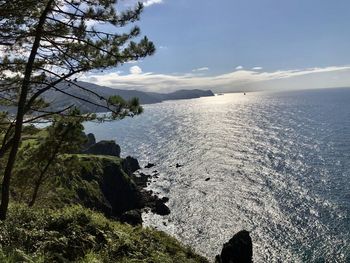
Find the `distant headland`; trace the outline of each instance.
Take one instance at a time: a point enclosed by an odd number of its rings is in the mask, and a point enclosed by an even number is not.
[[[192,99],[202,97],[215,96],[211,90],[201,90],[197,89],[191,90],[180,90],[170,93],[164,93],[146,92],[134,90],[128,90],[116,89],[85,82],[78,81],[77,84],[87,90],[85,90],[72,87],[67,83],[63,83],[59,85],[59,89],[65,91],[65,93],[73,95],[73,97],[54,90],[51,90],[46,93],[44,98],[48,101],[50,101],[50,107],[56,109],[64,108],[70,105],[76,105],[83,113],[92,112],[104,112],[105,108],[96,106],[74,97],[84,98],[89,101],[94,102],[101,105],[101,101],[89,91],[97,93],[106,98],[114,95],[118,95],[127,100],[135,97],[139,98],[140,104],[149,104],[158,103],[169,100],[173,100]]]

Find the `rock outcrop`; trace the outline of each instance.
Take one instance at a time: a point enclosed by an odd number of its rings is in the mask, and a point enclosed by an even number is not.
[[[216,263],[252,263],[253,251],[252,241],[248,231],[242,230],[233,236],[229,241],[229,242],[224,244],[221,254],[216,256]]]
[[[116,141],[101,141],[92,145],[84,151],[82,152],[85,154],[104,155],[120,157],[121,149],[119,145],[114,142]]]
[[[120,147],[113,141],[102,141],[95,143],[95,138],[93,134],[87,134],[88,141],[87,144],[88,148],[82,151],[83,154],[78,155],[81,172],[80,177],[75,174],[68,179],[62,181],[65,185],[58,186],[59,189],[68,189],[68,194],[63,194],[64,198],[62,203],[76,203],[95,210],[102,212],[109,218],[115,218],[121,221],[134,225],[141,224],[142,220],[141,213],[143,208],[148,208],[153,212],[160,215],[166,215],[170,213],[169,208],[164,204],[169,200],[166,198],[161,199],[151,191],[145,190],[148,183],[149,179],[157,174],[148,175],[143,173],[134,173],[141,168],[137,159],[129,156],[124,159],[120,158]],[[155,164],[148,164],[152,167]]]
[[[120,218],[121,222],[127,223],[133,226],[140,225],[142,224],[142,214],[140,210],[138,209],[134,209],[136,210],[131,210],[126,212],[122,214]]]
[[[144,168],[148,169],[153,167],[156,165],[152,163],[148,163]]]
[[[124,171],[125,172],[130,176],[135,172],[141,168],[137,159],[130,156],[127,156],[122,162],[122,167]]]

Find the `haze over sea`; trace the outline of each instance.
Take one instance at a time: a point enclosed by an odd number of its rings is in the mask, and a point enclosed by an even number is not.
[[[117,122],[100,124],[86,123],[86,131],[95,133],[97,140],[115,139],[122,148],[122,156],[131,155],[137,157],[143,166],[148,162],[156,163],[154,170],[160,171],[160,177],[150,184],[150,189],[170,198],[169,205],[172,214],[164,218],[148,214],[144,216],[145,224],[156,227],[178,237],[181,241],[194,247],[199,252],[211,259],[220,252],[223,243],[227,242],[233,234],[243,229],[251,231],[254,251],[254,262],[350,262],[350,88],[271,93],[264,92],[248,93],[245,97],[242,93],[180,101],[168,101],[160,104],[146,105],[144,114],[135,118]],[[183,164],[179,169],[175,167],[176,163]]]

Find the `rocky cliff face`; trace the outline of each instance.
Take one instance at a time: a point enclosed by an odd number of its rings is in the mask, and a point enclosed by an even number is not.
[[[80,204],[88,208],[102,212],[109,218],[115,218],[121,221],[129,223],[133,225],[142,223],[141,214],[142,209],[149,208],[154,212],[163,215],[170,213],[170,211],[164,203],[166,200],[160,199],[151,192],[144,190],[148,180],[149,176],[145,174],[138,175],[137,177],[132,174],[138,165],[137,160],[130,157],[123,159],[116,157],[97,155],[85,155],[83,154],[79,156],[79,166],[82,168],[80,174],[70,175],[68,179],[62,181],[60,188],[66,189],[67,193],[62,201],[65,203],[73,203]],[[122,169],[127,169],[127,172]]]
[[[253,251],[252,241],[248,231],[242,230],[233,236],[228,242],[224,244],[221,254],[216,256],[216,263],[252,263]]]
[[[164,203],[168,200],[160,199],[154,195],[152,191],[146,191],[145,188],[151,175],[140,173],[137,176],[133,174],[141,168],[137,160],[129,156],[125,158],[120,158],[120,146],[113,141],[101,141],[96,143],[93,134],[87,135],[88,141],[82,150],[82,154],[73,155],[70,157],[79,159],[76,166],[79,171],[72,172],[72,174],[66,175],[59,182],[57,189],[61,189],[65,193],[59,192],[58,196],[64,196],[64,198],[60,198],[60,202],[68,204],[80,204],[88,208],[102,212],[109,218],[115,218],[120,221],[129,223],[133,225],[142,223],[141,213],[144,208],[148,208],[155,213],[162,215],[166,215],[170,213],[169,208]]]
[[[121,149],[119,145],[114,142],[116,141],[100,141],[100,142],[90,145],[87,149],[83,151],[83,153],[88,154],[100,155],[104,155],[120,157]]]

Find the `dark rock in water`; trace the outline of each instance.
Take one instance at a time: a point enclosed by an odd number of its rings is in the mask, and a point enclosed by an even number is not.
[[[148,169],[153,167],[156,165],[152,163],[149,163],[144,167]]]
[[[132,174],[141,168],[139,165],[138,160],[135,158],[128,156],[122,162],[122,168],[127,174],[131,176]]]
[[[166,206],[162,200],[157,199],[155,203],[155,207],[152,209],[152,213],[153,212],[157,214],[162,216],[167,215],[171,214],[170,213],[170,209]]]
[[[162,216],[170,214],[170,210],[165,204],[166,201],[168,201],[168,198],[164,198],[160,199],[152,190],[144,190],[140,193],[142,193],[142,199],[144,208],[145,207],[149,207],[153,213],[157,214]]]
[[[205,181],[208,181],[212,178],[206,178]]]
[[[168,207],[162,202],[158,200],[157,199],[155,207],[151,210],[152,212],[162,216],[165,216],[170,214],[170,210],[169,207]]]
[[[160,200],[162,200],[162,202],[166,203],[170,200],[169,199],[168,197],[164,197]]]
[[[101,155],[106,155],[120,157],[120,154],[121,150],[119,145],[114,142],[116,141],[101,141],[91,146],[86,150],[82,153],[88,154]]]
[[[143,188],[147,187],[148,182],[149,184],[150,175],[142,173],[141,172],[138,176],[134,175],[132,177],[133,180],[138,187]]]
[[[122,215],[120,218],[121,222],[127,223],[133,226],[140,225],[142,225],[142,215],[140,210],[138,209],[134,209],[136,210],[131,210],[124,213]]]
[[[183,166],[184,165],[182,165],[178,163],[176,164],[176,168],[179,168]]]
[[[229,241],[229,242],[224,244],[221,254],[216,256],[216,263],[251,263],[252,261],[253,252],[252,241],[248,231],[242,230],[233,236]]]

